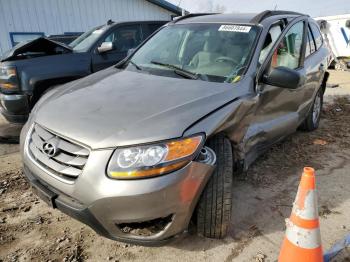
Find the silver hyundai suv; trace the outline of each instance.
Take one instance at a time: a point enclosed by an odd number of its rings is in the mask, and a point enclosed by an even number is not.
[[[37,194],[50,205],[90,226],[102,235],[117,240],[147,245],[159,244],[185,231],[192,220],[200,235],[215,238],[223,238],[230,227],[234,173],[247,169],[256,158],[273,144],[300,128],[310,131],[318,127],[328,73],[325,68],[328,53],[316,22],[307,16],[297,13],[281,11],[266,11],[259,14],[200,15],[192,14],[178,19],[161,28],[124,60],[115,66],[50,91],[36,104],[21,134],[21,147],[25,173]]]

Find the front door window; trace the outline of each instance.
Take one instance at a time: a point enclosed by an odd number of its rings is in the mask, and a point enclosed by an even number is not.
[[[122,26],[118,28],[106,37],[103,42],[112,42],[113,46],[113,49],[119,52],[126,52],[130,49],[132,49],[138,46],[141,42],[141,32],[140,25],[130,25],[126,26]]]
[[[285,36],[276,49],[273,54],[271,64],[272,68],[282,66],[287,67],[291,69],[297,69],[300,65],[300,60],[303,40],[304,24],[303,20],[292,26],[289,31]]]

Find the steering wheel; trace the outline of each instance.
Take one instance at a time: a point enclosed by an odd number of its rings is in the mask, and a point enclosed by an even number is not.
[[[215,61],[216,62],[223,62],[227,61],[225,62],[230,62],[234,64],[239,64],[240,62],[230,57],[224,56],[220,56],[222,57],[218,57]]]

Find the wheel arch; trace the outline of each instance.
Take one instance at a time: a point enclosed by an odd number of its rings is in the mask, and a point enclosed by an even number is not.
[[[257,97],[241,97],[210,113],[186,129],[182,136],[187,136],[203,132],[206,134],[207,139],[207,143],[215,136],[222,134],[230,140],[234,157],[234,166],[236,170],[241,170],[246,158],[246,153],[253,149],[252,145],[246,142],[250,139],[250,134],[247,133],[255,112],[257,102],[256,101]]]
[[[323,94],[325,93],[328,79],[329,79],[330,73],[326,71],[324,75],[321,83],[322,93]]]
[[[68,76],[66,77],[61,77],[48,79],[38,80],[31,83],[33,87],[32,91],[31,102],[31,107],[35,106],[34,105],[46,91],[52,87],[59,85],[65,84],[66,83],[77,79],[81,77],[77,76]]]

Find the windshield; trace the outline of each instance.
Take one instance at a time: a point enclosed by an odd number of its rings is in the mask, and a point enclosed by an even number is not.
[[[100,26],[86,32],[73,41],[73,42],[68,45],[73,48],[73,51],[78,52],[85,52],[89,50],[90,48],[100,36],[104,31],[102,28],[104,26]]]
[[[235,82],[239,81],[248,63],[252,47],[258,31],[258,27],[245,25],[230,25],[209,23],[207,24],[185,24],[181,25],[177,24],[168,26],[161,30],[140,48],[132,57],[131,61],[143,70],[149,71],[151,73],[170,76],[166,71],[174,71],[178,68],[199,76],[203,80],[218,82]],[[173,78],[179,75],[172,74]]]

